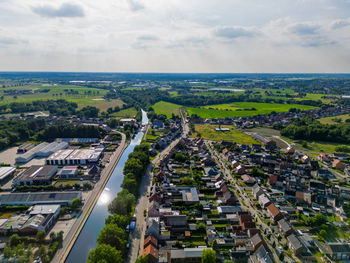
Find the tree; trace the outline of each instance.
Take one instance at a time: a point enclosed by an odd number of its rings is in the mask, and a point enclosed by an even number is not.
[[[99,244],[96,248],[90,251],[88,256],[87,263],[122,263],[123,261],[123,257],[121,251],[119,251],[113,247],[109,245],[105,244]]]
[[[99,235],[97,240],[98,244],[107,244],[123,252],[125,248],[127,241],[126,242],[127,237],[125,231],[116,225],[114,224],[109,224],[104,226]]]
[[[138,191],[137,184],[136,180],[134,179],[128,178],[127,175],[124,179],[122,186],[124,188],[128,190],[128,191],[136,196]]]
[[[81,198],[76,198],[72,200],[71,205],[70,204],[71,209],[75,211],[76,210],[82,205]]]
[[[216,261],[216,253],[213,249],[209,248],[205,249],[204,249],[202,253],[202,263],[215,263]]]
[[[128,192],[128,190],[124,189],[122,191],[118,193],[117,197],[109,204],[108,209],[111,213],[114,213],[122,215],[129,215],[132,210],[132,209],[136,202],[136,199],[134,195]]]
[[[216,239],[214,239],[214,241],[212,243],[212,247],[215,251],[216,250],[218,249],[218,245]]]
[[[126,228],[129,223],[129,221],[128,216],[124,215],[114,214],[113,215],[109,215],[106,219],[105,222],[106,226],[108,224],[115,224],[119,227],[123,229],[127,229]]]
[[[146,256],[141,256],[136,259],[135,263],[148,263],[149,261],[148,255]]]
[[[135,175],[135,177],[143,176],[142,175],[144,168],[140,160],[135,158],[130,158],[130,160],[129,158],[125,164],[123,171],[124,171],[124,174],[130,174],[128,173]]]
[[[45,231],[41,231],[37,232],[36,236],[37,240],[39,243],[43,243],[43,242],[45,239],[46,235]]]
[[[327,236],[327,234],[326,230],[322,229],[323,230],[320,230],[319,234],[324,240]]]
[[[196,230],[200,231],[201,232],[205,232],[206,230],[206,225],[202,222],[196,225]]]

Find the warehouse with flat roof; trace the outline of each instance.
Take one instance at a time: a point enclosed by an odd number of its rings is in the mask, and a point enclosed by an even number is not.
[[[10,176],[14,174],[16,170],[16,168],[15,167],[7,166],[3,166],[5,167],[0,167],[0,182],[1,182],[6,179]]]
[[[70,149],[57,151],[57,152],[53,154],[48,158],[47,157],[46,164],[49,165],[85,165],[89,163],[96,163],[99,159],[102,153],[103,148],[98,148],[96,149],[78,149],[74,150]]]
[[[50,143],[44,142],[40,144],[20,155],[15,159],[16,163],[26,163],[36,157],[47,157],[59,150],[66,149],[68,146],[68,142],[54,142]]]
[[[67,205],[71,204],[72,200],[78,198],[82,198],[82,192],[75,192],[71,191],[69,192],[45,192],[23,193],[13,193],[0,195],[0,205],[16,206],[21,205],[35,205],[54,204]]]
[[[20,174],[14,179],[12,184],[13,186],[34,185],[49,185],[51,182],[52,178],[57,172],[58,168],[57,166],[45,165],[46,166],[33,165]]]

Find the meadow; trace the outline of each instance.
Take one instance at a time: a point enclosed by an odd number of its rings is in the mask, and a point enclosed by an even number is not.
[[[133,108],[128,108],[120,111],[118,112],[112,113],[112,116],[118,118],[116,119],[127,118],[134,118],[136,116],[137,112],[137,110],[136,109],[132,107]]]
[[[2,88],[0,91],[0,96],[4,96],[0,101],[0,105],[3,105],[15,102],[22,103],[29,103],[36,100],[63,99],[68,101],[77,103],[79,105],[77,106],[95,105],[101,104],[101,109],[106,107],[102,105],[107,103],[102,99],[107,92],[107,90],[94,88],[89,88],[72,85],[33,85],[29,86],[23,86]],[[4,92],[9,90],[31,90],[35,93],[29,94],[8,95]],[[121,102],[114,101],[113,105],[117,106],[119,103],[121,106]]]
[[[156,114],[163,114],[167,116],[167,118],[171,118],[172,116],[172,114],[177,115],[179,115],[179,109],[183,106],[167,102],[161,101],[152,106]]]
[[[329,142],[311,141],[306,141],[306,146],[308,147],[303,147],[302,142],[303,141],[296,141],[286,137],[280,135],[280,131],[269,128],[259,127],[260,128],[255,128],[247,130],[247,131],[252,132],[257,132],[276,141],[279,147],[284,148],[288,147],[287,146],[285,142],[289,143],[291,146],[300,151],[302,151],[309,152],[311,156],[316,156],[320,153],[335,153],[336,151],[336,147],[339,146],[343,146],[343,144]]]
[[[218,125],[200,124],[196,124],[195,127],[195,133],[192,133],[191,137],[196,137],[198,133],[202,136],[201,137],[207,140],[218,141],[226,141],[235,142],[241,144],[259,144],[261,143],[257,141],[248,135],[237,130],[234,126],[224,125],[220,126],[223,128],[228,128],[231,130],[225,132],[221,131],[216,131],[215,128],[218,128]]]
[[[244,117],[253,116],[261,114],[268,114],[273,111],[278,112],[287,112],[289,109],[294,108],[302,110],[306,110],[315,108],[315,107],[303,105],[295,104],[280,104],[266,103],[244,102],[234,102],[236,103],[214,105],[197,108],[187,108],[189,115],[195,114],[202,118],[214,118],[237,117]]]
[[[337,124],[339,123],[334,120],[338,119],[341,119],[341,122],[345,122],[348,119],[350,119],[350,114],[346,114],[342,115],[334,116],[330,117],[326,117],[318,119],[322,124]]]

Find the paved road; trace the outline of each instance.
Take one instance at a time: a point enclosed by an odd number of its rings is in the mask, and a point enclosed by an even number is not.
[[[155,157],[152,162],[149,166],[143,178],[141,183],[138,202],[137,202],[135,211],[136,215],[136,223],[135,230],[129,234],[129,238],[130,248],[128,257],[127,262],[134,263],[138,257],[142,254],[144,239],[146,228],[146,219],[144,215],[144,211],[148,209],[149,201],[148,196],[150,189],[152,177],[152,171],[153,165],[158,163],[176,146],[180,139],[186,137],[188,133],[189,129],[187,123],[183,122],[183,132],[182,136],[174,141],[166,148]]]
[[[102,170],[100,180],[96,183],[88,200],[85,200],[82,210],[82,213],[73,225],[67,235],[63,241],[62,248],[58,250],[51,262],[54,263],[63,263],[68,255],[75,241],[84,225],[86,221],[97,201],[116,165],[126,146],[126,138],[125,134],[121,133],[122,137],[122,140],[118,148],[112,156],[108,165],[105,169]]]

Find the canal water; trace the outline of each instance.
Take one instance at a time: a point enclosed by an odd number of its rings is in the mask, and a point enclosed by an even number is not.
[[[134,148],[142,142],[143,132],[139,132],[131,141],[127,148],[124,151],[110,177],[105,187],[98,200],[73,246],[65,262],[66,263],[85,263],[87,259],[89,251],[97,247],[96,240],[101,230],[105,224],[105,219],[109,216],[108,205],[116,196],[119,191],[121,191],[121,184],[124,178],[123,169],[130,153],[133,152]],[[142,124],[144,125],[148,124],[147,112],[142,111]]]

